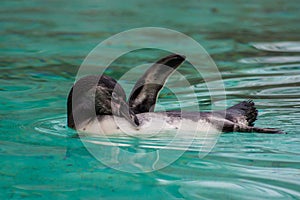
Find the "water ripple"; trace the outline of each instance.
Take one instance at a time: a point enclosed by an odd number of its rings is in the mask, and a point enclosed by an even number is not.
[[[266,63],[273,64],[290,63],[300,62],[300,56],[267,56],[263,57],[256,57],[244,58],[237,61],[241,63],[254,64],[259,64]]]
[[[300,52],[300,42],[298,41],[288,41],[286,42],[273,42],[265,43],[267,42],[259,43],[251,43],[252,46],[260,50],[266,51],[279,52]]]
[[[32,125],[33,129],[39,133],[45,134],[49,134],[55,136],[67,138],[70,137],[75,137],[77,133],[66,126],[66,120],[65,116],[61,117],[62,116],[60,116],[56,117],[46,118],[38,121],[33,124]]]

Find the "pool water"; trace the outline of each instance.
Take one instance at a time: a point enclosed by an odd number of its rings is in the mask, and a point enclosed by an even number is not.
[[[1,158],[0,179],[0,199],[285,199],[300,199],[300,29],[300,5],[298,1],[269,0],[263,1],[199,1],[131,1],[126,4],[122,1],[34,1],[10,1],[6,0],[1,3],[0,22],[1,29],[0,47],[1,70],[0,91],[0,154]],[[196,147],[186,150],[176,161],[164,168],[147,173],[130,173],[117,170],[98,161],[86,148],[80,138],[76,137],[76,132],[66,127],[66,99],[81,64],[87,55],[98,43],[115,34],[128,29],[147,26],[169,28],[183,33],[193,38],[203,46],[215,61],[222,75],[226,92],[226,99],[215,99],[215,104],[222,102],[232,105],[246,99],[254,99],[259,111],[257,126],[283,129],[288,135],[276,135],[249,133],[227,133],[221,135],[211,152],[204,157],[200,157]],[[167,54],[161,51],[141,50],[123,57],[112,65],[107,74],[117,78],[137,64],[152,62]],[[187,62],[180,69],[192,83],[198,97],[201,109],[207,109],[211,107],[210,95],[202,79],[194,75]],[[146,147],[153,152],[161,145],[159,140],[122,138],[115,138],[115,142],[123,145],[129,151],[134,152]],[[160,96],[160,106],[167,110],[178,108],[177,98],[165,89]],[[189,91],[184,88],[178,88],[186,108],[190,108],[189,99]],[[99,148],[105,149],[111,147],[98,143]]]

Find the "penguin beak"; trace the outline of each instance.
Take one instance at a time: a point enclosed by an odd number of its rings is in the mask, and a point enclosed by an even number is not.
[[[118,109],[117,113],[120,114],[118,115],[123,117],[127,120],[133,125],[136,127],[140,125],[139,121],[137,117],[134,112],[130,109],[128,104],[123,100],[122,100],[118,103],[117,107]]]

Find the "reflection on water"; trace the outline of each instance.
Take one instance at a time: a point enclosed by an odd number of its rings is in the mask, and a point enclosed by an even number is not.
[[[268,57],[256,57],[240,59],[239,62],[244,63],[254,64],[257,63],[266,63],[270,64],[275,63],[273,64],[279,63],[277,64],[284,63],[291,63],[300,62],[300,56],[270,56]]]
[[[258,43],[252,43],[253,46],[259,50],[267,51],[282,52],[300,52],[300,42],[298,41],[291,41],[289,42],[282,42]]]
[[[210,1],[190,1],[185,3],[172,1],[133,2],[126,4],[118,2],[105,4],[91,0],[68,3],[63,1],[34,2],[4,1],[0,9],[1,38],[0,109],[0,148],[1,164],[0,173],[1,199],[19,199],[23,198],[36,199],[68,199],[76,197],[83,199],[120,199],[129,197],[134,199],[299,199],[300,127],[300,72],[299,3],[295,1],[278,2],[268,1],[260,1],[242,2],[230,1],[214,3]],[[182,140],[170,147],[170,159],[174,152],[184,153],[176,161],[164,168],[150,173],[126,173],[109,167],[94,158],[74,131],[66,127],[66,98],[77,71],[85,56],[100,42],[113,34],[129,29],[144,26],[161,26],[183,32],[200,42],[211,55],[218,66],[223,78],[226,90],[227,100],[216,97],[216,105],[226,102],[228,106],[249,98],[255,100],[259,113],[256,126],[284,129],[288,135],[275,135],[231,133],[221,135],[213,150],[203,159],[199,153],[202,143],[196,140],[187,149],[183,148],[188,141]],[[89,137],[86,141],[103,150],[113,150],[116,145],[126,152],[156,152],[170,142],[170,138],[101,138]],[[168,84],[177,90],[187,110],[190,106],[190,92],[196,90],[201,110],[209,110],[211,106],[210,94],[203,80],[194,74],[189,64],[185,63],[179,70],[193,84],[194,88],[179,88],[175,77],[171,78]],[[147,50],[132,53],[123,57],[107,72],[110,76],[119,77],[134,66],[155,61],[159,57],[165,55],[158,51]],[[163,90],[160,96],[159,109],[176,109],[180,105],[168,90]],[[125,156],[115,157],[118,162],[122,159],[140,169],[146,164],[150,168],[157,159],[154,155],[147,160],[143,157],[132,160]],[[127,92],[140,73],[135,71],[131,79],[124,83]],[[216,88],[213,93],[220,98],[222,91]],[[113,151],[113,155],[120,155]]]

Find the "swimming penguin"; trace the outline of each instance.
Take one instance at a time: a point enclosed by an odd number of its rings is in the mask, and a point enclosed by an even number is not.
[[[195,130],[198,132],[217,131],[226,132],[252,132],[278,134],[284,133],[283,131],[271,128],[264,128],[254,127],[254,122],[257,118],[258,112],[253,101],[244,101],[225,110],[209,112],[184,112],[178,111],[154,112],[155,105],[159,92],[163,87],[167,79],[185,60],[184,56],[173,54],[161,59],[151,66],[137,82],[134,87],[127,102],[124,89],[111,77],[104,75],[99,76],[93,75],[82,78],[74,84],[69,93],[67,103],[67,119],[68,127],[84,132],[99,135],[118,134],[125,133],[135,135],[151,134],[159,132],[182,130],[187,132]]]

